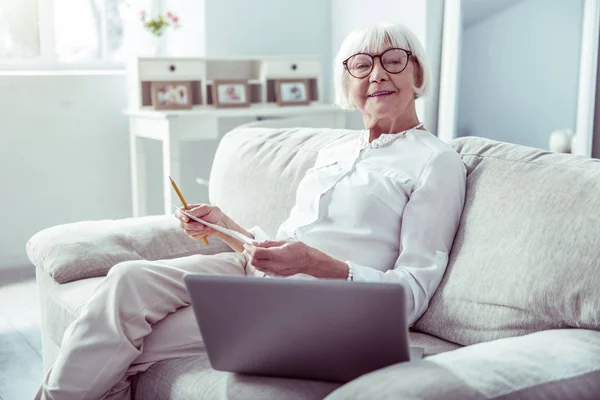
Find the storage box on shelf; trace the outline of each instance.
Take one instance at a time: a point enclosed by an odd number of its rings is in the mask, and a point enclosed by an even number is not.
[[[130,118],[130,150],[132,179],[133,216],[146,215],[146,192],[144,140],[152,139],[161,141],[163,158],[163,192],[165,213],[171,213],[172,194],[167,175],[179,182],[181,168],[179,151],[180,141],[205,140],[218,140],[220,134],[231,128],[231,117],[242,123],[260,119],[304,116],[318,120],[321,127],[343,128],[345,124],[345,115],[339,107],[323,103],[322,64],[317,56],[272,56],[268,57],[231,57],[227,58],[199,57],[171,57],[159,58],[137,57],[128,66],[128,87],[129,95],[128,108],[124,113]],[[152,82],[178,82],[190,82],[192,108],[175,110],[155,109],[152,102]],[[213,86],[215,81],[246,81],[249,86],[249,106],[238,108],[218,108],[213,97]],[[290,79],[307,82],[308,104],[291,106],[278,104],[277,81]]]

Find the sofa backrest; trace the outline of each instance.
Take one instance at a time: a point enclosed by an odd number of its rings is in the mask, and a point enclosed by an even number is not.
[[[562,327],[600,328],[600,161],[570,155],[555,154],[536,149],[472,137],[456,139],[452,144],[462,158],[468,170],[466,203],[445,275],[426,312],[414,328],[452,342],[465,345],[547,329]],[[293,206],[296,189],[306,170],[313,165],[318,151],[324,144],[357,131],[307,128],[240,128],[226,134],[218,148],[211,173],[210,199],[242,225],[248,227],[259,225],[273,236]]]
[[[558,154],[527,147],[471,137],[453,140],[452,145],[461,155],[468,172],[465,207],[444,277],[425,314],[415,325],[417,329],[455,343],[465,345],[549,329],[574,327],[600,330],[600,160],[565,154]]]

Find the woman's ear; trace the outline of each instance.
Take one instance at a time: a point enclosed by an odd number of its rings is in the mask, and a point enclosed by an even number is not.
[[[420,64],[416,59],[414,62],[414,74],[415,86],[416,88],[420,88],[422,86],[423,82],[423,74],[422,69]]]

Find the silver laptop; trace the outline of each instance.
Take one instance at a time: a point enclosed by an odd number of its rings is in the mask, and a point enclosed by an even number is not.
[[[338,382],[346,382],[366,373],[397,363],[411,360],[405,309],[405,288],[400,284],[348,282],[341,280],[313,280],[248,277],[236,277],[190,274],[184,277],[212,369],[247,374]],[[423,349],[413,348],[412,358],[421,358]]]

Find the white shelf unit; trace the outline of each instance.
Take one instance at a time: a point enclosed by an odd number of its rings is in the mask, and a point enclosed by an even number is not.
[[[322,74],[322,65],[318,56],[272,56],[270,57],[238,58],[176,57],[161,58],[137,57],[128,67],[129,110],[140,110],[151,107],[150,83],[154,81],[192,81],[194,106],[212,106],[211,84],[216,80],[247,80],[251,89],[251,104],[275,104],[275,81],[279,79],[308,79],[310,88],[311,104],[323,102]]]

